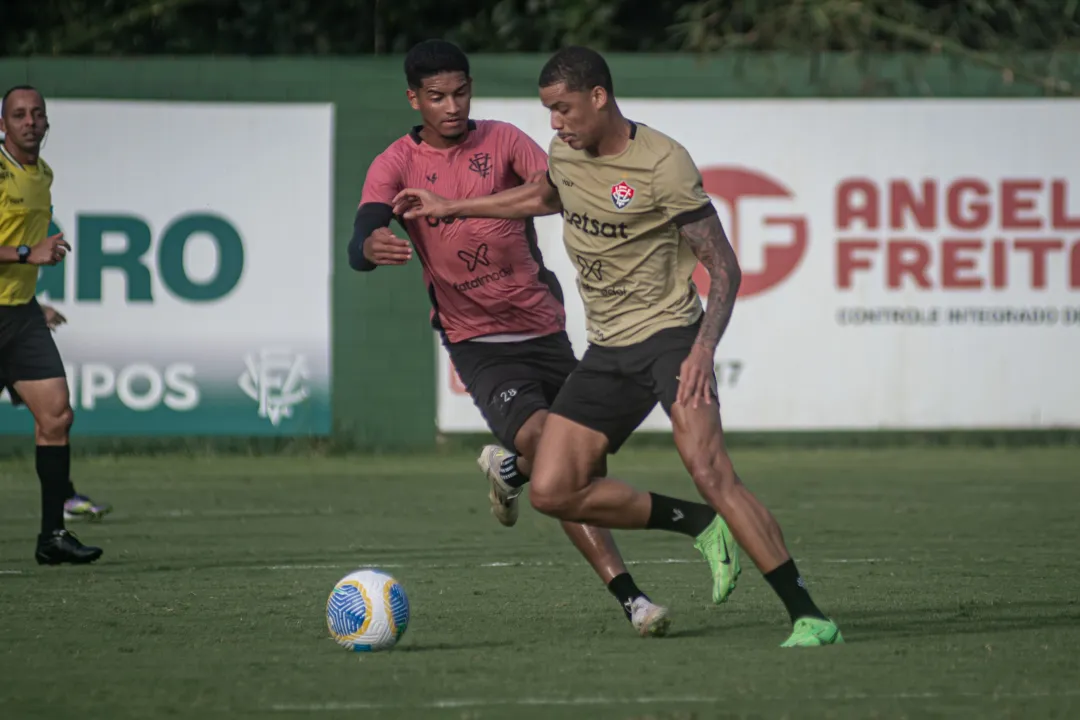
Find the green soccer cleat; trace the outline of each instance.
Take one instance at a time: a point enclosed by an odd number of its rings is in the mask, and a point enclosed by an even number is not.
[[[815,647],[845,643],[837,625],[830,620],[808,617],[796,619],[791,636],[780,646],[784,648],[799,647]]]
[[[713,579],[712,601],[716,604],[723,604],[735,589],[737,580],[741,572],[738,547],[724,519],[718,515],[707,529],[697,536],[694,546],[702,555],[709,564]]]

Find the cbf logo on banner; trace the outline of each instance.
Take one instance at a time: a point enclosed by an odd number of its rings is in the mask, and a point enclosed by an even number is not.
[[[56,307],[68,320],[54,335],[64,357],[79,434],[108,435],[306,435],[330,432],[330,302],[332,106],[326,105],[199,104],[142,102],[79,102],[55,100],[48,103],[52,130],[43,155],[55,171],[53,232],[63,231],[74,249],[60,265],[42,269],[38,285],[39,302]],[[12,406],[5,390],[0,407],[0,433],[31,432],[33,421],[25,407]],[[281,142],[281,137],[305,136],[303,147]]]
[[[785,228],[790,234],[777,242],[764,242],[761,248],[762,260],[761,267],[744,269],[739,290],[739,298],[746,298],[769,290],[782,282],[793,273],[805,254],[808,242],[808,220],[805,215],[780,212],[767,214],[759,219],[766,228]],[[711,166],[701,170],[704,190],[713,198],[722,202],[728,216],[725,231],[738,255],[745,231],[740,222],[740,209],[743,201],[758,198],[793,199],[793,193],[779,181],[761,173],[738,167]],[[707,297],[711,284],[709,273],[699,264],[692,277],[701,295]]]
[[[734,316],[715,359],[726,428],[739,430],[1013,428],[1080,427],[1080,375],[1075,370],[1080,342],[1080,145],[1066,141],[1080,121],[1080,101],[662,101],[623,99],[624,114],[674,137],[690,151],[739,257],[744,276]],[[567,290],[568,331],[579,355],[584,349],[584,314],[574,286],[577,269],[562,249],[560,217],[554,216],[536,223],[544,258]],[[442,430],[482,430],[484,422],[457,380],[439,344],[439,423]],[[473,114],[514,122],[545,148],[553,135],[539,100],[475,101]],[[643,424],[643,429],[668,430],[671,424],[658,408]],[[699,266],[692,276],[704,299],[709,291],[709,275]]]

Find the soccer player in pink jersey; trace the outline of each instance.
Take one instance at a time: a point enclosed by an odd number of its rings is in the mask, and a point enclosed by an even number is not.
[[[395,236],[389,228],[394,197],[406,187],[424,187],[449,197],[480,197],[515,187],[547,172],[547,155],[531,138],[510,123],[469,119],[472,87],[468,59],[454,44],[432,39],[412,47],[405,60],[408,99],[423,121],[377,156],[368,169],[348,253],[351,267],[362,272],[410,261],[414,248],[423,267],[423,281],[432,304],[430,318],[466,388],[501,446],[486,446],[478,461],[491,480],[491,509],[503,526],[517,523],[519,496],[526,482],[549,407],[577,362],[566,332],[562,290],[554,274],[545,268],[531,220],[458,219],[429,217],[400,221],[412,243]],[[643,636],[666,634],[670,621],[667,609],[652,602],[633,582],[609,531],[565,521],[562,528],[617,599],[634,628]],[[678,508],[691,537],[718,525],[716,512],[707,505],[670,498],[670,506]],[[734,588],[735,574],[718,581],[714,574],[714,586],[724,584],[724,598]]]

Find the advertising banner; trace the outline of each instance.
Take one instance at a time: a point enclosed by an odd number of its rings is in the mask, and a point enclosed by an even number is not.
[[[695,159],[743,268],[740,296],[716,359],[725,428],[736,430],[953,429],[1079,427],[1080,419],[1080,146],[1071,139],[1080,122],[1080,102],[1069,100],[692,101],[625,99],[619,102],[625,116],[654,127],[682,143]],[[575,283],[577,270],[562,248],[560,215],[537,221],[541,250],[567,290],[568,331],[580,356],[584,349],[584,317]],[[446,432],[484,430],[483,419],[456,380],[444,351],[437,342],[439,427]],[[553,134],[540,100],[474,100],[473,116],[516,123],[546,149]],[[659,407],[644,423],[643,429],[671,429]],[[710,283],[700,265],[693,276],[703,297]]]
[[[73,249],[62,264],[42,269],[38,285],[39,301],[58,310],[68,320],[54,334],[67,368],[78,435],[326,435],[330,429],[330,288],[332,229],[333,106],[324,104],[246,104],[52,100],[48,104],[51,130],[41,155],[53,170],[54,232],[62,231]],[[0,433],[31,433],[34,424],[26,407],[11,404],[6,390],[0,404]]]

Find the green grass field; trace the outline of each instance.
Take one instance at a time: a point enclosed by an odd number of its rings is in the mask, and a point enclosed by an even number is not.
[[[470,455],[393,458],[99,458],[75,463],[79,489],[114,503],[117,511],[100,525],[71,525],[84,541],[105,547],[106,556],[92,567],[39,568],[32,559],[39,496],[31,459],[0,463],[0,713],[7,720],[34,718],[515,718],[1001,718],[1080,717],[1080,449],[941,449],[790,451],[747,450],[734,456],[744,478],[777,515],[816,600],[840,623],[847,645],[815,650],[780,650],[788,628],[784,609],[749,562],[730,604],[717,608],[709,603],[707,569],[685,537],[661,532],[616,533],[640,586],[675,613],[672,637],[641,640],[554,522],[525,507],[517,528],[503,529],[487,512],[486,487]],[[390,653],[358,656],[340,649],[327,635],[323,607],[335,580],[362,564],[392,570],[409,592],[413,615],[402,643]],[[613,459],[612,472],[643,487],[693,498],[693,487],[672,452],[635,449]]]

